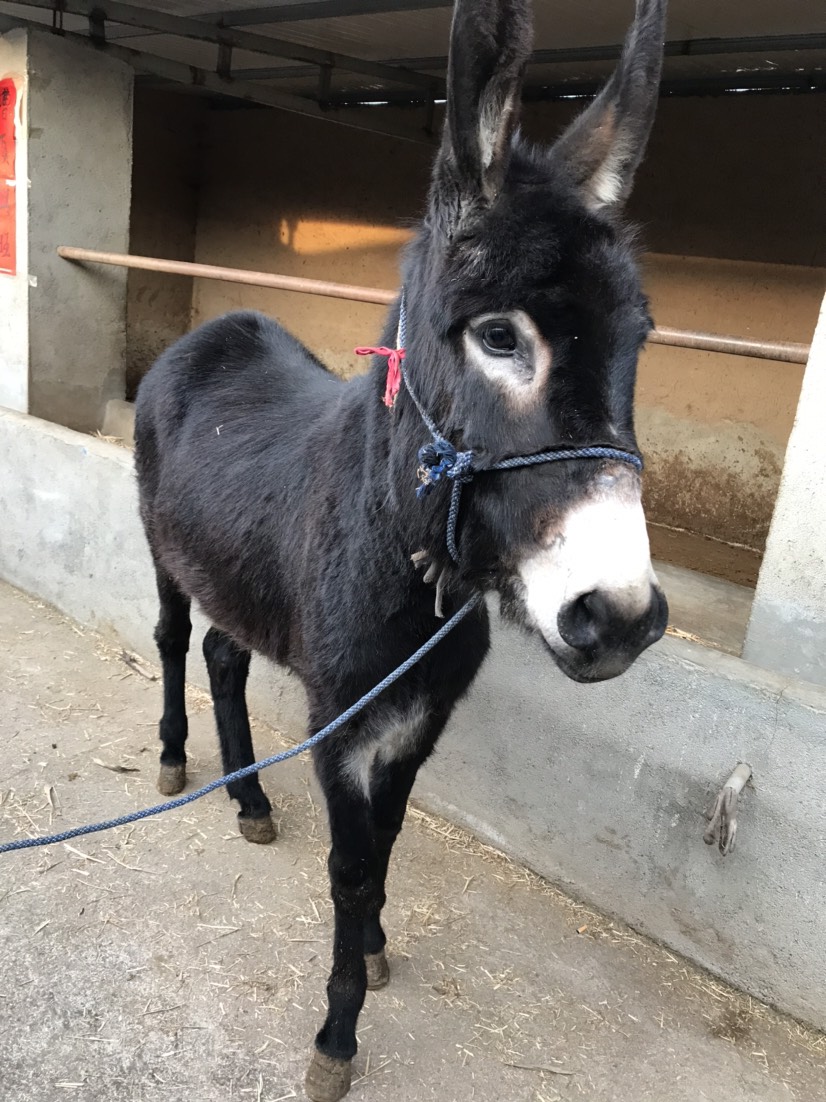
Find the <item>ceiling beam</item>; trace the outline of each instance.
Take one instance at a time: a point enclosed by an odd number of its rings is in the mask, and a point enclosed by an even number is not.
[[[175,37],[181,37],[252,52],[360,74],[378,80],[404,84],[438,95],[443,91],[443,82],[436,78],[399,67],[374,62],[298,44],[266,35],[214,26],[201,20],[170,15],[110,0],[62,0],[56,5],[55,0],[7,0],[12,4],[52,11],[57,7],[68,14],[101,19]]]
[[[744,53],[771,53],[793,51],[826,50],[826,34],[764,36],[747,38],[674,40],[665,44],[666,57],[696,57]],[[589,63],[618,60],[621,50],[619,45],[583,47],[537,50],[532,54],[529,65]],[[238,78],[252,81],[282,79],[294,79],[312,72],[311,68],[300,66],[265,67],[237,70]],[[443,56],[386,60],[387,65],[401,64],[420,70],[441,71],[447,68],[447,58]]]
[[[666,57],[695,57],[749,53],[767,53],[815,50],[826,50],[826,33],[742,37],[734,38],[705,38],[674,40],[665,42],[664,51]],[[619,60],[623,46],[618,44],[535,50],[529,60],[529,65],[576,63]],[[384,64],[409,66],[418,70],[446,71],[448,58],[445,54],[436,56],[385,60]]]
[[[61,37],[92,50],[105,53],[130,65],[136,72],[235,99],[279,109],[328,122],[333,122],[359,130],[416,143],[431,144],[433,139],[424,126],[404,129],[385,122],[376,114],[363,111],[349,113],[344,117],[323,108],[314,100],[278,91],[256,84],[221,77],[216,73],[183,63],[162,58],[116,44],[96,41],[85,35],[71,32],[61,32]],[[51,33],[41,22],[0,15],[0,31],[22,28]]]
[[[228,12],[221,10],[192,17],[221,27],[232,28],[304,22],[314,20],[373,14],[392,14],[412,11],[451,7],[453,0],[309,0],[309,2]],[[137,30],[124,28],[111,36],[123,39],[140,34]]]
[[[372,14],[384,14],[452,7],[453,0],[309,0],[309,2],[227,12],[218,11],[199,17],[222,26],[245,26],[292,22]]]

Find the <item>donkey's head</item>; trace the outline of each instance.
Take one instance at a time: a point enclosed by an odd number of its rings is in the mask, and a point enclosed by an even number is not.
[[[532,44],[529,0],[457,0],[451,42],[446,124],[433,175],[428,216],[406,262],[408,358],[411,380],[442,434],[458,448],[472,450],[481,468],[505,457],[597,445],[638,453],[632,417],[637,357],[652,326],[636,265],[633,239],[620,216],[653,121],[661,66],[666,0],[636,0],[636,15],[617,70],[602,92],[550,149],[533,149],[521,140],[517,129],[522,75]],[[479,473],[464,494],[458,533],[461,574],[501,592],[503,611],[541,633],[561,669],[575,680],[594,681],[621,674],[665,629],[667,606],[651,566],[638,471],[627,461],[582,458],[507,471]],[[398,414],[409,423],[418,417],[405,399]]]

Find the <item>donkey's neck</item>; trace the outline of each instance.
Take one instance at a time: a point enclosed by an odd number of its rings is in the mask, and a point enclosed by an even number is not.
[[[421,590],[426,601],[432,600],[432,590],[421,585],[422,569],[417,574],[410,557],[423,550],[442,567],[449,566],[445,544],[449,490],[439,486],[430,497],[422,501],[416,496],[418,451],[431,437],[403,384],[394,409],[383,404],[388,370],[387,356],[375,356],[367,373],[345,385],[339,401],[316,422],[314,452],[319,445],[324,445],[326,476],[337,488],[332,507],[341,513],[341,519],[350,534],[353,555],[360,559],[362,576],[376,573],[389,585]],[[382,338],[382,347],[396,348],[398,305],[391,310]]]

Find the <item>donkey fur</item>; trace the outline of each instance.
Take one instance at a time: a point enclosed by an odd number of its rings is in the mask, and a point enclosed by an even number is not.
[[[276,322],[256,312],[236,312],[207,323],[172,346],[145,376],[137,402],[136,451],[141,513],[157,573],[161,610],[156,636],[164,668],[164,709],[160,730],[166,786],[184,785],[187,729],[183,691],[192,599],[213,625],[204,641],[225,770],[254,761],[244,690],[252,651],[294,671],[306,687],[312,733],[328,723],[412,653],[437,629],[433,592],[410,557],[423,550],[443,581],[444,613],[450,615],[475,592],[499,590],[507,613],[531,626],[516,566],[547,530],[589,494],[604,465],[573,462],[480,476],[464,494],[457,568],[448,559],[444,539],[449,490],[441,486],[421,502],[416,497],[416,454],[428,436],[404,386],[391,412],[382,404],[387,361],[377,358],[368,374],[344,384]],[[635,451],[633,396],[637,358],[651,325],[629,233],[620,216],[653,121],[664,31],[665,0],[641,0],[617,72],[597,99],[550,150],[531,148],[517,129],[522,74],[533,44],[528,0],[458,0],[452,30],[446,123],[424,219],[404,259],[408,340],[406,367],[445,437],[487,460],[565,445],[604,444]],[[425,659],[349,726],[315,749],[315,765],[328,805],[332,839],[329,867],[335,912],[334,963],[328,987],[329,1007],[307,1085],[312,1097],[338,1097],[346,1091],[367,980],[365,957],[383,953],[385,938],[380,921],[388,861],[415,777],[489,650],[488,616],[483,604]],[[515,408],[469,364],[462,339],[470,319],[518,310],[529,317],[552,355],[552,365],[531,402]],[[653,598],[643,627],[582,605],[575,615],[603,619],[585,626],[597,641],[582,648],[582,663],[594,665],[600,646],[624,668],[663,631],[665,602]],[[240,826],[253,841],[272,838],[269,802],[256,776],[229,788],[240,805]],[[395,342],[399,304],[390,310],[381,343]],[[331,1088],[329,1068],[342,1072]]]

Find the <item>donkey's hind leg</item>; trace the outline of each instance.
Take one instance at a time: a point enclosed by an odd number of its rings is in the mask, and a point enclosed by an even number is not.
[[[155,638],[161,660],[163,673],[163,713],[159,727],[159,734],[162,745],[159,776],[157,786],[162,794],[170,796],[180,793],[186,784],[186,761],[185,746],[188,730],[188,724],[185,707],[185,668],[191,630],[189,598],[183,594],[170,576],[156,565],[156,575],[160,606],[160,616],[155,631]]]
[[[224,772],[228,773],[252,764],[255,758],[245,696],[245,691],[250,663],[250,652],[239,647],[227,634],[212,626],[205,636],[203,650],[209,674],[217,730],[220,742]],[[257,773],[248,777],[231,783],[227,787],[230,798],[238,801],[240,805],[238,820],[240,832],[248,841],[263,844],[273,841],[277,835],[271,816],[271,805],[262,788]]]

